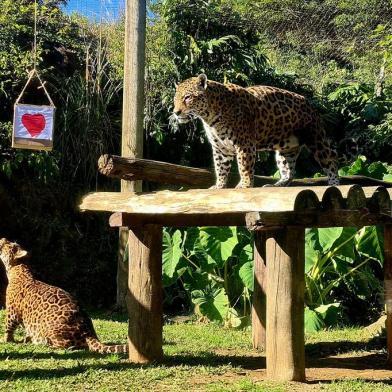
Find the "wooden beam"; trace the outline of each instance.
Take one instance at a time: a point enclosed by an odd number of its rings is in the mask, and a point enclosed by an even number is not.
[[[188,214],[184,215],[170,214],[130,214],[117,212],[111,215],[109,219],[109,224],[111,227],[132,226],[139,226],[147,224],[156,224],[164,226],[177,227],[215,226],[246,226],[244,213],[212,214]]]
[[[385,250],[384,267],[384,280],[385,300],[385,304],[387,316],[386,322],[387,342],[387,349],[388,357],[387,361],[389,366],[392,366],[392,225],[386,225],[384,228],[384,246]]]
[[[162,344],[162,227],[155,225],[147,225],[142,227],[130,228],[129,233],[129,261],[128,290],[126,300],[129,319],[128,337],[129,347],[129,358],[131,362],[138,363],[147,363],[161,359],[163,355]]]
[[[309,191],[314,193],[313,199],[321,200],[328,187],[284,187],[280,188],[259,188],[237,189],[210,189],[206,190],[196,189],[185,191],[164,191],[140,194],[132,193],[105,192],[91,193],[84,197],[80,206],[80,210],[118,212],[137,214],[209,214],[244,213],[252,211],[275,212],[282,212],[293,211],[297,205],[302,205],[298,201],[304,194],[303,190],[307,190],[306,197],[309,197]],[[363,189],[366,199],[370,199],[378,187],[367,187]],[[345,200],[351,187],[347,186],[340,186],[339,191]],[[392,194],[392,189],[388,189],[389,198]]]
[[[169,184],[188,185],[203,187],[208,187],[213,185],[215,181],[213,173],[207,170],[189,167],[151,160],[134,158],[128,158],[111,155],[101,155],[98,161],[98,169],[100,173],[109,177],[132,181],[137,180],[143,180]]]
[[[261,232],[256,232],[254,236],[254,287],[252,305],[252,340],[254,349],[265,350],[266,344],[266,289],[267,285],[266,254],[266,234]]]
[[[304,229],[291,228],[268,233],[266,249],[267,279],[267,307],[266,330],[266,343],[267,377],[274,380],[287,381],[305,381],[304,325]]]
[[[316,227],[320,228],[331,227],[339,227],[343,226],[350,227],[359,227],[383,224],[392,224],[392,215],[383,213],[371,213],[367,210],[350,210],[340,209],[325,211],[320,211],[314,210],[285,212],[253,212],[247,213],[245,218],[248,229],[253,231],[268,230],[275,228],[279,228],[287,226],[310,227]]]

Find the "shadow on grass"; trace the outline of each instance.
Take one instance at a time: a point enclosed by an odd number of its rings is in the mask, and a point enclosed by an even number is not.
[[[325,368],[345,369],[356,370],[390,370],[390,368],[386,362],[387,358],[386,354],[376,353],[372,353],[370,354],[364,354],[359,356],[341,357],[330,357],[313,360],[309,360],[308,367]],[[392,381],[392,373],[391,375],[391,383]]]
[[[0,380],[13,380],[17,379],[42,380],[58,379],[59,378],[79,375],[91,370],[98,370],[119,371],[133,368],[137,368],[140,366],[129,363],[117,363],[113,364],[78,365],[73,367],[59,367],[48,369],[37,368],[18,370],[0,370]]]
[[[127,313],[120,312],[115,310],[111,311],[107,311],[91,310],[88,309],[87,313],[88,313],[91,318],[95,321],[97,320],[123,322],[128,322],[128,317]]]
[[[69,360],[92,359],[90,358],[97,359],[102,358],[103,354],[82,350],[76,350],[74,351],[70,350],[65,352],[54,351],[50,352],[38,352],[32,351],[20,352],[8,351],[0,352],[0,361],[7,360],[37,359],[48,359],[65,360]]]
[[[46,359],[67,360],[72,359],[76,361],[86,359],[103,359],[103,363],[82,364],[78,362],[72,367],[63,367],[57,362],[52,369],[33,368],[18,370],[5,369],[0,371],[0,379],[6,380],[23,378],[32,380],[37,379],[52,379],[78,375],[87,371],[102,370],[113,372],[120,372],[132,369],[148,369],[178,367],[212,367],[231,366],[235,368],[241,368],[247,371],[264,370],[266,365],[265,358],[261,355],[229,355],[210,352],[186,353],[167,355],[160,362],[147,365],[139,365],[126,362],[126,355],[116,362],[106,363],[104,355],[80,350],[75,351],[57,352],[26,352],[22,353],[8,352],[0,353],[0,360],[11,359],[19,360],[26,359]],[[307,359],[307,367],[315,368],[346,369],[362,371],[367,370],[388,370],[386,363],[386,355],[382,353],[368,353],[342,358],[310,355]],[[319,349],[319,354],[324,351],[332,355],[345,352],[371,350],[385,347],[383,340],[376,339],[369,342],[353,342],[345,341],[325,343],[307,344],[307,351],[315,352]],[[359,377],[364,382],[382,383],[388,385],[392,385],[392,379],[375,379],[363,373],[363,378]],[[332,381],[324,379],[321,372],[320,379],[309,381],[309,383],[321,383],[325,384]]]
[[[306,354],[312,357],[325,357],[330,355],[334,355],[341,354],[354,351],[361,351],[384,350],[386,347],[386,338],[382,337],[376,337],[366,342],[339,341],[332,342],[328,342],[306,343],[305,350]]]

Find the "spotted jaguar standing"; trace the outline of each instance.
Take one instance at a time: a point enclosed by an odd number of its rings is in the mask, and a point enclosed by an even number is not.
[[[81,310],[73,297],[67,292],[58,287],[52,286],[35,279],[26,263],[28,252],[21,248],[17,243],[13,243],[4,238],[0,242],[0,258],[4,265],[6,270],[8,281],[6,296],[6,324],[4,342],[14,342],[14,332],[18,325],[23,325],[26,333],[25,342],[31,342],[35,344],[46,344],[55,348],[84,348],[101,353],[120,353],[127,351],[127,345],[106,345],[99,342],[90,318]]]
[[[326,173],[329,185],[339,185],[339,179],[337,173],[337,154],[327,137],[320,117],[303,96],[286,90],[268,86],[255,86],[244,88],[234,84],[225,84],[208,80],[204,73],[197,77],[189,78],[177,86],[174,102],[174,115],[180,124],[187,122],[193,117],[198,117],[202,120],[208,139],[212,146],[216,177],[215,188],[225,188],[233,159],[236,157],[240,174],[239,188],[253,187],[254,178],[254,169],[257,150],[274,150],[280,175],[280,179],[274,186],[287,186],[294,177],[296,161],[302,147],[306,146]]]

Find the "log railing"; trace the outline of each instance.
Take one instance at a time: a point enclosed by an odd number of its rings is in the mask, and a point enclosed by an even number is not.
[[[190,167],[145,159],[129,158],[105,154],[100,157],[98,161],[98,169],[100,173],[106,176],[131,181],[142,180],[166,184],[205,188],[212,186],[215,181],[215,176],[213,172],[209,170]],[[392,183],[370,178],[365,176],[341,176],[341,185],[355,184],[363,186],[377,186],[392,187]],[[291,186],[327,185],[327,177],[316,178],[294,179]],[[255,175],[255,186],[260,186],[274,183],[278,180],[267,176],[261,176]],[[234,173],[230,181],[230,185],[237,184],[240,178]]]

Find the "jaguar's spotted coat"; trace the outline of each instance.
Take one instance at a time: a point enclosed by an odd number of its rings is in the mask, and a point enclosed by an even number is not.
[[[281,179],[274,185],[279,186],[288,185],[294,176],[296,160],[302,147],[307,146],[328,176],[328,184],[339,185],[337,173],[337,154],[327,138],[320,117],[303,96],[278,88],[266,86],[256,86],[244,88],[234,84],[223,84],[207,80],[206,75],[202,74],[197,77],[187,79],[177,87],[174,102],[174,113],[180,123],[187,122],[193,115],[202,119],[208,139],[212,145],[216,176],[215,188],[224,188],[226,184],[232,161],[236,156],[241,179],[237,187],[253,187],[254,169],[257,150],[274,150]]]
[[[23,325],[25,329],[25,342],[31,342],[35,344],[46,344],[56,348],[84,348],[101,353],[118,353],[127,351],[127,345],[104,345],[98,339],[91,321],[87,314],[81,310],[73,297],[67,292],[59,288],[34,279],[29,267],[25,262],[28,253],[17,244],[2,238],[0,242],[0,258],[6,269],[8,284],[6,295],[6,315],[5,342],[14,342],[14,330],[19,325]]]

